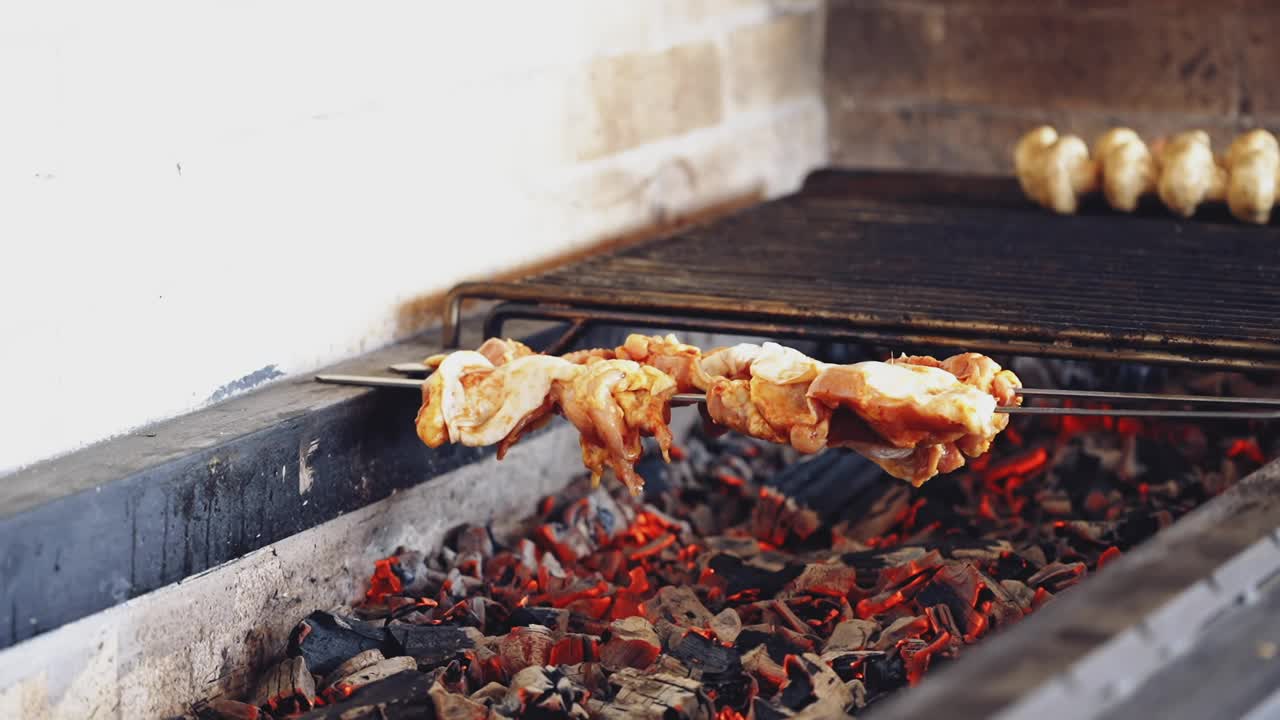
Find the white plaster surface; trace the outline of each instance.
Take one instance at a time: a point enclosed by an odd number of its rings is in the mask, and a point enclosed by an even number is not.
[[[821,28],[822,3],[786,0],[563,0],[547,3],[290,0],[241,2],[47,0],[0,5],[0,473],[192,409],[271,377],[302,373],[409,333],[397,308],[415,298],[749,191],[787,193],[826,158],[826,118],[816,74],[794,65],[811,62],[802,24],[778,20],[809,14]],[[695,76],[717,100],[700,112],[716,121],[655,139],[644,132],[680,124],[685,107],[662,103],[665,90]],[[763,62],[732,57],[738,46],[771,56]],[[630,88],[637,82],[657,99],[637,104]],[[775,63],[787,83],[767,82]],[[737,43],[735,32],[762,29]]]

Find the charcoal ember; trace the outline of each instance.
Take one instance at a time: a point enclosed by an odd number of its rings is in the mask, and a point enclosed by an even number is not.
[[[324,678],[320,686],[320,690],[326,690],[337,681],[385,659],[384,654],[376,648],[361,652],[346,660]]]
[[[714,712],[714,706],[702,690],[701,683],[693,679],[674,676],[664,673],[646,673],[629,667],[610,675],[609,682],[617,690],[611,703],[592,706],[593,716],[609,720],[711,720]]]
[[[299,623],[292,632],[287,651],[289,655],[303,657],[310,671],[323,676],[328,675],[346,660],[366,650],[378,649],[385,654],[397,654],[395,643],[384,627],[326,611],[315,611]]]
[[[217,699],[197,705],[194,711],[197,720],[270,720],[271,715],[256,705],[227,699]]]
[[[861,680],[854,679],[846,682],[847,687],[853,700],[853,708],[856,710],[862,710],[867,704],[867,693],[866,688]]]
[[[873,699],[897,690],[906,685],[908,681],[907,669],[903,660],[897,652],[891,653],[880,653],[862,657],[859,664],[861,668],[862,675],[861,679],[866,687],[868,699]]]
[[[783,600],[774,600],[768,606],[769,611],[786,627],[793,631],[802,635],[810,635],[810,629],[803,619],[800,618],[792,608],[789,603]]]
[[[761,490],[760,497],[754,508],[750,523],[751,532],[754,537],[774,545],[782,545],[792,538],[802,541],[813,535],[821,526],[821,521],[818,515],[813,509],[803,506],[794,498],[786,496],[774,488],[766,487]]]
[[[974,640],[987,629],[987,620],[975,607],[980,589],[985,586],[979,572],[969,563],[949,561],[938,568],[927,583],[921,588],[915,599],[920,606],[947,605],[956,626],[968,642]]]
[[[877,650],[887,650],[895,647],[903,640],[916,637],[930,630],[931,626],[929,619],[924,616],[911,616],[898,618],[881,630],[873,646]]]
[[[588,535],[582,529],[559,522],[549,522],[539,528],[538,535],[540,544],[549,549],[562,562],[571,563],[592,553],[596,546]]]
[[[547,607],[521,607],[512,612],[507,622],[510,627],[537,625],[545,626],[555,633],[563,633],[569,631],[570,612],[566,609]]]
[[[886,477],[884,481],[858,498],[855,511],[853,507],[846,509],[850,516],[835,526],[834,531],[842,536],[862,541],[880,537],[890,532],[899,516],[909,509],[913,497],[908,485]]]
[[[753,677],[764,694],[773,695],[786,682],[786,676],[782,663],[787,655],[780,660],[773,658],[765,645],[758,645],[740,656],[743,669]]]
[[[1000,629],[1008,626],[1020,619],[1026,614],[1020,598],[1014,596],[1004,584],[995,580],[984,573],[977,572],[982,585],[979,594],[979,604],[987,603],[985,614],[992,629]]]
[[[397,646],[396,651],[388,654],[399,655],[407,655],[414,658],[420,666],[425,668],[441,665],[461,656],[467,651],[477,646],[483,639],[484,635],[474,628],[443,625],[412,625],[400,623],[393,623],[386,628]]]
[[[614,670],[626,667],[644,669],[653,664],[662,649],[662,642],[652,624],[642,617],[634,616],[615,621],[611,624],[601,650],[601,660],[605,667]]]
[[[585,689],[593,695],[602,695],[609,688],[607,674],[600,663],[582,663],[578,664],[558,666],[561,671],[576,685]],[[678,676],[684,676],[688,674],[669,667],[655,668],[663,672],[670,672]]]
[[[836,562],[808,563],[799,575],[782,589],[781,597],[787,597],[803,593],[836,596],[846,596],[857,587],[857,572],[855,568]]]
[[[879,624],[869,620],[859,619],[849,619],[838,624],[826,641],[823,650],[824,658],[827,654],[861,650],[865,649],[870,642],[873,635],[879,631]]]
[[[1009,600],[1024,614],[1030,612],[1035,592],[1023,582],[1015,579],[1000,580],[1000,584]]]
[[[352,672],[347,675],[336,680],[330,687],[325,696],[330,699],[348,697],[361,688],[403,672],[417,670],[417,663],[412,657],[401,656],[379,661]]]
[[[561,636],[555,642],[551,649],[548,662],[552,665],[571,665],[583,663],[597,662],[601,661],[601,648],[599,639],[592,635],[577,633],[569,633]]]
[[[668,653],[709,682],[732,679],[741,674],[741,662],[738,650],[732,647],[728,647],[700,633],[689,631],[668,649]]]
[[[854,699],[850,690],[842,679],[824,662],[817,655],[808,654],[801,656],[789,655],[784,664],[786,680],[781,689],[779,703],[795,713],[792,717],[811,719],[848,717],[848,709],[853,705]]]
[[[989,562],[998,561],[1004,557],[1012,555],[1014,547],[1008,540],[993,538],[976,538],[961,542],[953,539],[948,541],[946,554],[951,558],[956,560],[985,561]]]
[[[714,616],[708,626],[720,642],[732,644],[736,641],[743,628],[741,616],[733,608],[727,608]]]
[[[964,634],[959,628],[950,609],[947,605],[936,605],[925,608],[925,616],[928,620],[932,630],[938,637],[943,638],[944,649],[950,654],[955,654],[963,643]]]
[[[490,716],[489,708],[485,705],[459,693],[451,692],[437,683],[431,687],[427,694],[430,700],[436,720],[487,720]]]
[[[252,704],[283,714],[294,714],[308,711],[315,705],[316,691],[314,679],[309,671],[305,658],[299,656],[287,658],[265,674],[259,683],[253,695]]]
[[[1083,562],[1067,563],[1054,562],[1046,566],[1028,578],[1027,585],[1034,588],[1044,588],[1049,591],[1055,593],[1073,585],[1081,579],[1088,570]]]
[[[434,717],[434,710],[428,692],[433,682],[431,678],[417,671],[406,671],[366,686],[347,698],[337,700],[299,716],[294,716],[299,720],[415,720]]]
[[[934,550],[919,546],[907,546],[885,551],[877,550],[863,550],[845,553],[839,557],[841,562],[870,577],[875,577],[874,571],[911,564],[920,568],[936,566],[942,561],[941,555]]]
[[[468,696],[470,700],[482,704],[491,709],[506,700],[508,693],[508,688],[500,682],[490,682]]]
[[[753,699],[750,717],[756,720],[785,720],[795,714],[788,709],[775,704],[764,698],[757,697]]]
[[[613,540],[629,526],[634,517],[634,513],[620,505],[603,485],[591,492],[588,496],[566,508],[562,515],[565,524],[579,528],[585,536],[592,539],[596,545],[603,545]]]
[[[732,554],[723,553],[712,556],[707,562],[707,566],[714,574],[708,581],[714,587],[720,588],[728,600],[748,601],[760,598],[775,596],[779,591],[803,572],[805,566],[800,563],[789,563],[776,567],[769,567],[769,563],[754,559],[747,561]]]
[[[487,683],[506,679],[507,673],[497,653],[486,645],[481,645],[466,652],[468,680],[475,687],[481,687]]]
[[[699,628],[708,626],[713,616],[690,587],[682,587],[666,586],[661,588],[655,596],[644,604],[644,615],[655,620],[664,620],[676,626],[684,628],[695,627]]]
[[[780,664],[787,655],[809,653],[815,649],[811,640],[792,631],[773,625],[754,625],[744,627],[735,645],[742,652],[746,652],[758,646],[764,646],[771,657]]]
[[[499,641],[497,653],[503,666],[508,672],[513,674],[531,666],[546,664],[550,659],[552,649],[556,641],[550,629],[540,625],[531,625],[514,628]]]
[[[577,684],[570,675],[558,668],[533,666],[524,669],[512,677],[509,690],[503,704],[497,709],[499,713],[511,717],[535,717],[580,718],[584,720],[589,716],[584,704],[590,694],[585,688]]]

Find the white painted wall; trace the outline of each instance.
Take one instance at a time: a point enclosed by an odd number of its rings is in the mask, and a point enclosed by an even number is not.
[[[695,207],[761,186],[772,196],[790,191],[827,156],[818,64],[824,8],[813,0],[562,0],[558,2],[429,2],[50,0],[0,5],[0,473],[198,407],[243,376],[301,373],[388,342],[405,332],[397,310],[415,297],[649,223],[663,213]]]

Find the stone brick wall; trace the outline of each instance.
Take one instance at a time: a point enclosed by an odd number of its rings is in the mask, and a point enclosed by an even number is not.
[[[502,274],[672,221],[709,206],[778,195],[797,188],[809,170],[826,163],[826,120],[820,82],[824,11],[822,0],[568,0],[551,3],[279,0],[269,3],[157,3],[146,0],[68,0],[57,3],[12,3],[0,10],[0,237],[6,245],[0,306],[23,311],[0,314],[0,374],[24,380],[8,390],[0,420],[0,472],[224,398],[277,376],[300,374],[412,333],[434,320],[433,299],[457,282]],[[106,382],[84,383],[86,354]]]
[[[1041,2],[1013,0],[832,0],[828,17],[825,85],[831,131],[830,149],[833,163],[845,167],[922,168],[992,174],[1011,174],[1011,147],[1022,132],[1044,122],[1080,134],[1089,142],[1105,128],[1126,124],[1148,137],[1191,128],[1209,129],[1216,143],[1224,143],[1242,128],[1280,125],[1280,86],[1268,78],[1280,64],[1280,4],[1254,0],[1226,0],[1212,3],[1187,0],[1048,0]]]

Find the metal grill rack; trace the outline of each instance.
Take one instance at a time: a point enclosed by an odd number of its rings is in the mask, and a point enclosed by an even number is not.
[[[570,321],[576,329],[592,323],[743,333],[783,338],[870,342],[905,347],[959,347],[981,351],[1280,371],[1280,232],[1220,221],[1214,210],[1192,220],[1175,219],[1156,209],[1129,216],[1088,208],[1078,217],[1053,216],[1022,201],[1012,181],[826,172],[814,175],[799,193],[678,234],[596,256],[511,283],[463,283],[448,295],[444,341],[456,348],[462,302],[477,299],[504,301],[486,319],[486,336],[501,335],[505,321],[515,318]]]

